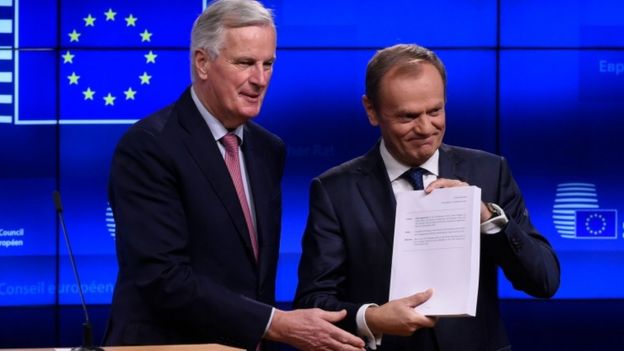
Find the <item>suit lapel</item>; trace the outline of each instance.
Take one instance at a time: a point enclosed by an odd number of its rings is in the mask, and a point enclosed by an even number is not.
[[[439,149],[440,154],[439,157],[439,177],[449,179],[456,179],[466,181],[467,177],[462,170],[461,163],[462,160],[457,158],[456,152],[453,152],[453,148],[445,144],[442,144]]]
[[[358,170],[363,174],[357,184],[360,193],[368,209],[370,214],[374,219],[378,227],[380,235],[382,235],[389,246],[393,246],[394,225],[396,202],[383,160],[379,152],[379,142],[377,145],[365,155],[363,166]]]
[[[178,110],[178,116],[181,126],[189,133],[188,137],[184,139],[185,146],[194,159],[212,187],[217,196],[228,213],[233,224],[245,245],[251,260],[255,262],[247,227],[245,222],[243,213],[232,181],[225,164],[223,157],[220,152],[212,134],[210,130],[197,109],[191,96],[188,88],[175,105]]]
[[[261,264],[273,255],[266,251],[268,245],[263,245],[264,241],[269,239],[264,236],[271,234],[270,223],[270,219],[274,210],[268,206],[272,190],[270,186],[271,182],[270,175],[263,169],[268,165],[264,160],[263,150],[258,147],[256,138],[249,124],[245,126],[245,134],[242,149],[249,181],[249,190],[251,193],[254,205],[259,254],[258,260],[260,273],[260,285],[266,274],[267,264]]]

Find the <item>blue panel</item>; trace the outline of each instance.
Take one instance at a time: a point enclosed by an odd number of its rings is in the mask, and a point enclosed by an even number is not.
[[[55,178],[39,178],[34,174],[34,178],[0,178],[0,215],[0,306],[40,304],[50,304],[54,302],[53,286],[56,275],[55,263],[56,245],[55,228],[56,224],[51,195],[55,185]],[[12,151],[18,153],[19,148]]]
[[[534,223],[550,241],[564,259],[562,269],[566,279],[557,296],[571,298],[624,297],[624,282],[618,278],[624,269],[624,245],[622,216],[624,192],[621,185],[622,174],[621,151],[617,141],[624,135],[624,124],[620,118],[624,107],[624,75],[603,69],[603,62],[624,62],[624,52],[620,51],[521,51],[503,52],[501,56],[501,135],[502,151],[509,159],[517,179],[524,193]],[[582,213],[589,210],[598,213],[612,213],[605,217],[605,230],[609,229],[612,235],[605,235],[595,223],[588,223],[591,235],[577,229],[577,221],[586,219]],[[594,270],[594,275],[581,273],[582,269]],[[502,290],[503,297],[512,293],[507,290]]]
[[[114,254],[108,255],[83,255],[77,254],[75,260],[78,267],[83,293],[87,304],[109,304],[111,303],[117,271],[117,262]],[[78,287],[67,255],[60,255],[60,284],[58,290],[60,304],[80,304],[80,298],[78,292]]]
[[[53,48],[57,46],[57,40],[56,36],[58,23],[57,20],[58,9],[56,0],[13,0],[13,10],[17,9],[19,13],[18,16],[17,29],[19,38],[18,38],[16,47],[23,48]]]
[[[68,123],[92,124],[97,123],[111,123],[118,120],[137,120],[155,111],[176,100],[181,93],[190,83],[190,70],[187,50],[141,50],[124,51],[76,50],[65,50],[59,54],[61,62],[60,74],[61,110],[61,122]]]
[[[66,47],[172,47],[187,48],[190,41],[190,30],[193,22],[202,9],[202,0],[179,1],[174,4],[167,0],[146,0],[134,1],[118,0],[96,1],[64,0],[61,3],[61,22],[60,26],[61,46]]]
[[[612,47],[624,45],[624,4],[619,0],[561,0],[547,1],[531,0],[525,1],[501,0],[501,46],[564,47]]]
[[[446,65],[448,79],[446,115],[447,122],[444,143],[485,150],[491,152],[496,152],[496,54],[494,50],[435,50]]]
[[[491,46],[496,44],[496,2],[480,0],[476,1],[447,0],[442,2],[405,0],[387,1],[361,0],[333,1],[295,1],[274,0],[263,2],[269,7],[274,9],[278,31],[278,47],[379,47],[392,45],[401,42],[414,42],[428,46]]]
[[[118,140],[128,127],[127,125],[102,126],[70,126],[61,126],[60,133],[62,137],[60,159],[60,189],[62,193],[67,224],[70,231],[73,248],[76,254],[114,254],[114,235],[109,230],[107,218],[109,218],[108,208],[107,187],[109,168],[115,146]],[[60,252],[66,252],[64,248]]]
[[[67,226],[83,286],[86,300],[90,303],[110,303],[117,270],[115,251],[114,225],[107,199],[107,187],[109,168],[115,145],[129,125],[107,125],[91,126],[69,125],[61,127],[60,133],[62,137],[60,160],[61,171],[60,188],[62,192]],[[61,244],[61,263],[59,296],[62,304],[80,303],[74,278],[65,246]]]
[[[56,224],[52,195],[56,182],[56,131],[53,126],[20,126],[12,124],[0,124],[0,189],[0,257],[0,306],[53,304],[54,295],[56,240],[55,232]],[[45,53],[37,57],[46,57]]]
[[[29,305],[49,305],[54,303],[55,299],[56,256],[52,255],[30,255],[28,256],[0,256],[0,306]]]
[[[19,61],[18,76],[15,78],[19,81],[18,95],[15,100],[19,107],[17,115],[14,120],[16,124],[23,123],[42,123],[37,121],[44,121],[43,123],[52,123],[56,120],[57,98],[57,76],[55,51],[19,51],[15,54]]]

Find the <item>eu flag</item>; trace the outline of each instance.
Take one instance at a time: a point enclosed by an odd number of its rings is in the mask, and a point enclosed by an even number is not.
[[[577,210],[575,215],[576,225],[576,238],[592,238],[613,239],[617,238],[616,221],[617,223],[617,210],[611,209],[593,209],[589,210]]]
[[[22,43],[32,43],[32,37],[44,32],[59,32],[58,42],[50,43],[50,51],[20,51],[19,79],[20,89],[19,111],[15,119],[16,124],[48,124],[58,122],[64,124],[105,124],[130,123],[149,114],[174,101],[190,82],[189,53],[190,31],[194,20],[203,8],[203,0],[193,0],[174,3],[163,0],[100,0],[94,1],[72,0],[61,0],[59,9],[59,23],[50,23],[48,28],[43,28],[42,23],[25,20],[20,25]],[[0,88],[0,123],[4,114],[1,108],[2,92]],[[23,0],[19,3],[25,7],[34,0]],[[42,87],[42,80],[48,85]],[[51,94],[41,94],[42,90]]]

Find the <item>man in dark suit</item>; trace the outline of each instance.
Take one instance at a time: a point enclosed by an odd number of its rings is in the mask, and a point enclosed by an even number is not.
[[[377,52],[368,65],[363,103],[371,124],[380,128],[382,139],[367,154],[329,170],[314,180],[311,185],[309,215],[303,241],[303,251],[299,269],[299,284],[296,296],[296,307],[318,307],[329,310],[347,310],[348,316],[340,324],[345,330],[364,336],[370,349],[395,350],[505,350],[511,348],[500,317],[497,290],[497,266],[501,268],[514,287],[536,297],[550,297],[558,290],[560,276],[558,260],[546,239],[532,226],[519,189],[504,158],[481,151],[442,144],[445,127],[446,77],[444,65],[433,52],[417,45],[397,45]],[[476,318],[438,318],[417,313],[413,308],[427,300],[432,294],[431,289],[399,300],[388,301],[395,217],[395,195],[402,192],[422,188],[428,193],[443,187],[465,186],[471,184],[482,189],[480,274]]]
[[[281,182],[285,158],[285,147],[279,138],[251,121],[259,112],[271,76],[276,47],[276,33],[271,13],[258,2],[247,0],[220,0],[211,4],[197,19],[192,30],[191,49],[192,86],[172,105],[140,121],[130,128],[118,144],[112,164],[109,188],[109,195],[116,222],[119,271],[105,341],[107,345],[219,343],[250,349],[270,348],[270,344],[260,344],[262,339],[284,342],[301,349],[319,348],[357,350],[364,347],[363,340],[331,324],[345,317],[347,311],[329,312],[316,309],[283,312],[273,307],[281,216]]]

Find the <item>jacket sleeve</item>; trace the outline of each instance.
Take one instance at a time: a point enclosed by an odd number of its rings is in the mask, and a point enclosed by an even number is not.
[[[299,282],[295,298],[295,308],[309,308],[316,307],[327,310],[335,311],[346,309],[348,314],[338,325],[352,333],[356,332],[355,316],[361,304],[341,301],[341,297],[345,295],[345,290],[347,275],[347,251],[340,223],[331,200],[321,181],[317,178],[312,181],[310,192],[309,214],[302,242],[302,255],[299,267]]]
[[[498,171],[498,199],[493,200],[503,208],[509,221],[500,233],[489,235],[482,235],[483,247],[486,252],[501,268],[515,289],[521,290],[533,296],[545,298],[553,296],[558,289],[560,282],[560,273],[559,262],[554,251],[546,239],[535,229],[530,220],[529,215],[519,188],[512,176],[509,168],[505,159],[501,158]]]

